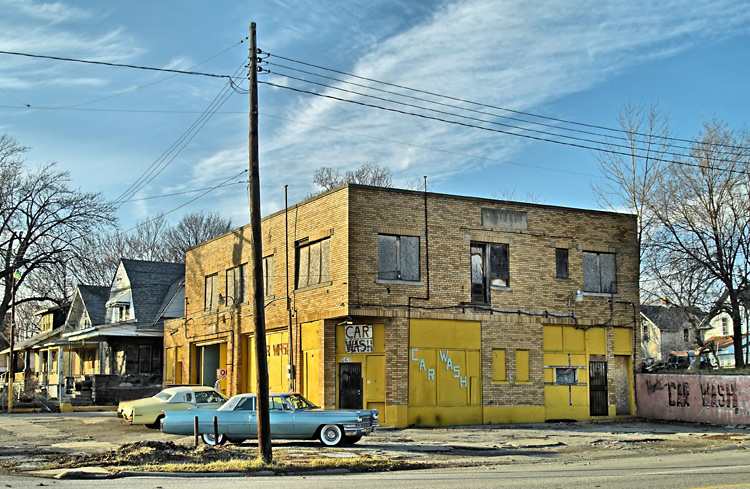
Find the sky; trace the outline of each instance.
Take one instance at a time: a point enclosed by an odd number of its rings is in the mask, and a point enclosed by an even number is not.
[[[264,73],[259,75],[259,148],[262,212],[264,216],[285,208],[285,185],[292,205],[316,190],[312,174],[323,165],[345,172],[368,162],[391,168],[394,186],[406,188],[426,176],[430,191],[476,197],[532,199],[544,204],[591,209],[600,208],[591,186],[602,179],[595,150],[625,104],[656,106],[670,117],[671,135],[688,140],[699,138],[703,120],[714,118],[734,129],[744,128],[750,109],[750,8],[740,0],[646,1],[569,0],[564,2],[516,0],[258,0],[213,2],[186,0],[73,1],[0,0],[0,51],[127,65],[133,68],[0,53],[0,131],[28,147],[27,163],[32,169],[52,161],[70,177],[69,185],[116,201],[122,230],[163,213],[174,224],[187,212],[217,212],[238,227],[249,222],[247,179],[249,110],[247,71],[249,23],[255,22]],[[201,72],[202,76],[142,68]]]

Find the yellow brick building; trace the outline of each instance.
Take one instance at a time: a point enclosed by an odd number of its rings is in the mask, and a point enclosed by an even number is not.
[[[638,275],[639,271],[636,219],[632,215],[354,185],[345,185],[262,219],[262,236],[267,356],[271,391],[296,390],[323,407],[378,408],[382,424],[401,427],[603,418],[635,414],[634,366],[640,364]],[[165,324],[165,383],[215,383],[218,376],[221,389],[228,395],[256,390],[251,279],[248,274],[251,232],[248,225],[188,250],[186,258],[186,317]]]

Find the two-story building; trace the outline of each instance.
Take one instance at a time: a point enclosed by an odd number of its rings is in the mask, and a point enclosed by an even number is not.
[[[421,426],[521,422],[627,416],[635,414],[633,373],[640,364],[639,261],[635,216],[613,213],[347,184],[262,219],[262,237],[267,359],[271,391],[297,390],[315,403],[330,408],[378,408],[385,426]],[[252,302],[254,292],[248,270],[252,229],[248,225],[189,249],[186,258],[186,316],[165,323],[165,383],[219,383],[226,394],[256,391],[256,365]]]

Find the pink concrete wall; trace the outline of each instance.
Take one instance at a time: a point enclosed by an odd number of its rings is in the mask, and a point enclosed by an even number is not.
[[[680,421],[701,422],[720,425],[729,425],[750,424],[750,376],[691,375],[664,374],[636,374],[637,414],[642,418]]]

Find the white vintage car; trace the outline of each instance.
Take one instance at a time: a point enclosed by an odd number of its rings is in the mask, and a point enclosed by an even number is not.
[[[227,398],[212,387],[198,386],[179,386],[166,388],[152,397],[128,401],[121,401],[116,414],[132,424],[143,424],[150,428],[159,428],[159,422],[165,410],[176,411],[197,408],[215,409],[225,403]]]
[[[356,443],[362,436],[369,434],[378,427],[378,410],[356,410],[352,409],[326,410],[318,407],[299,394],[293,393],[269,394],[270,435],[272,439],[318,439],[324,445],[331,446]],[[161,428],[165,433],[187,435],[194,434],[195,417],[198,417],[198,431],[206,444],[213,445],[222,444],[227,441],[238,443],[248,439],[257,439],[257,416],[256,395],[252,393],[234,395],[227,402],[217,409],[206,409],[182,411],[172,411],[165,409],[161,422]],[[214,434],[213,417],[217,420],[218,440]]]

